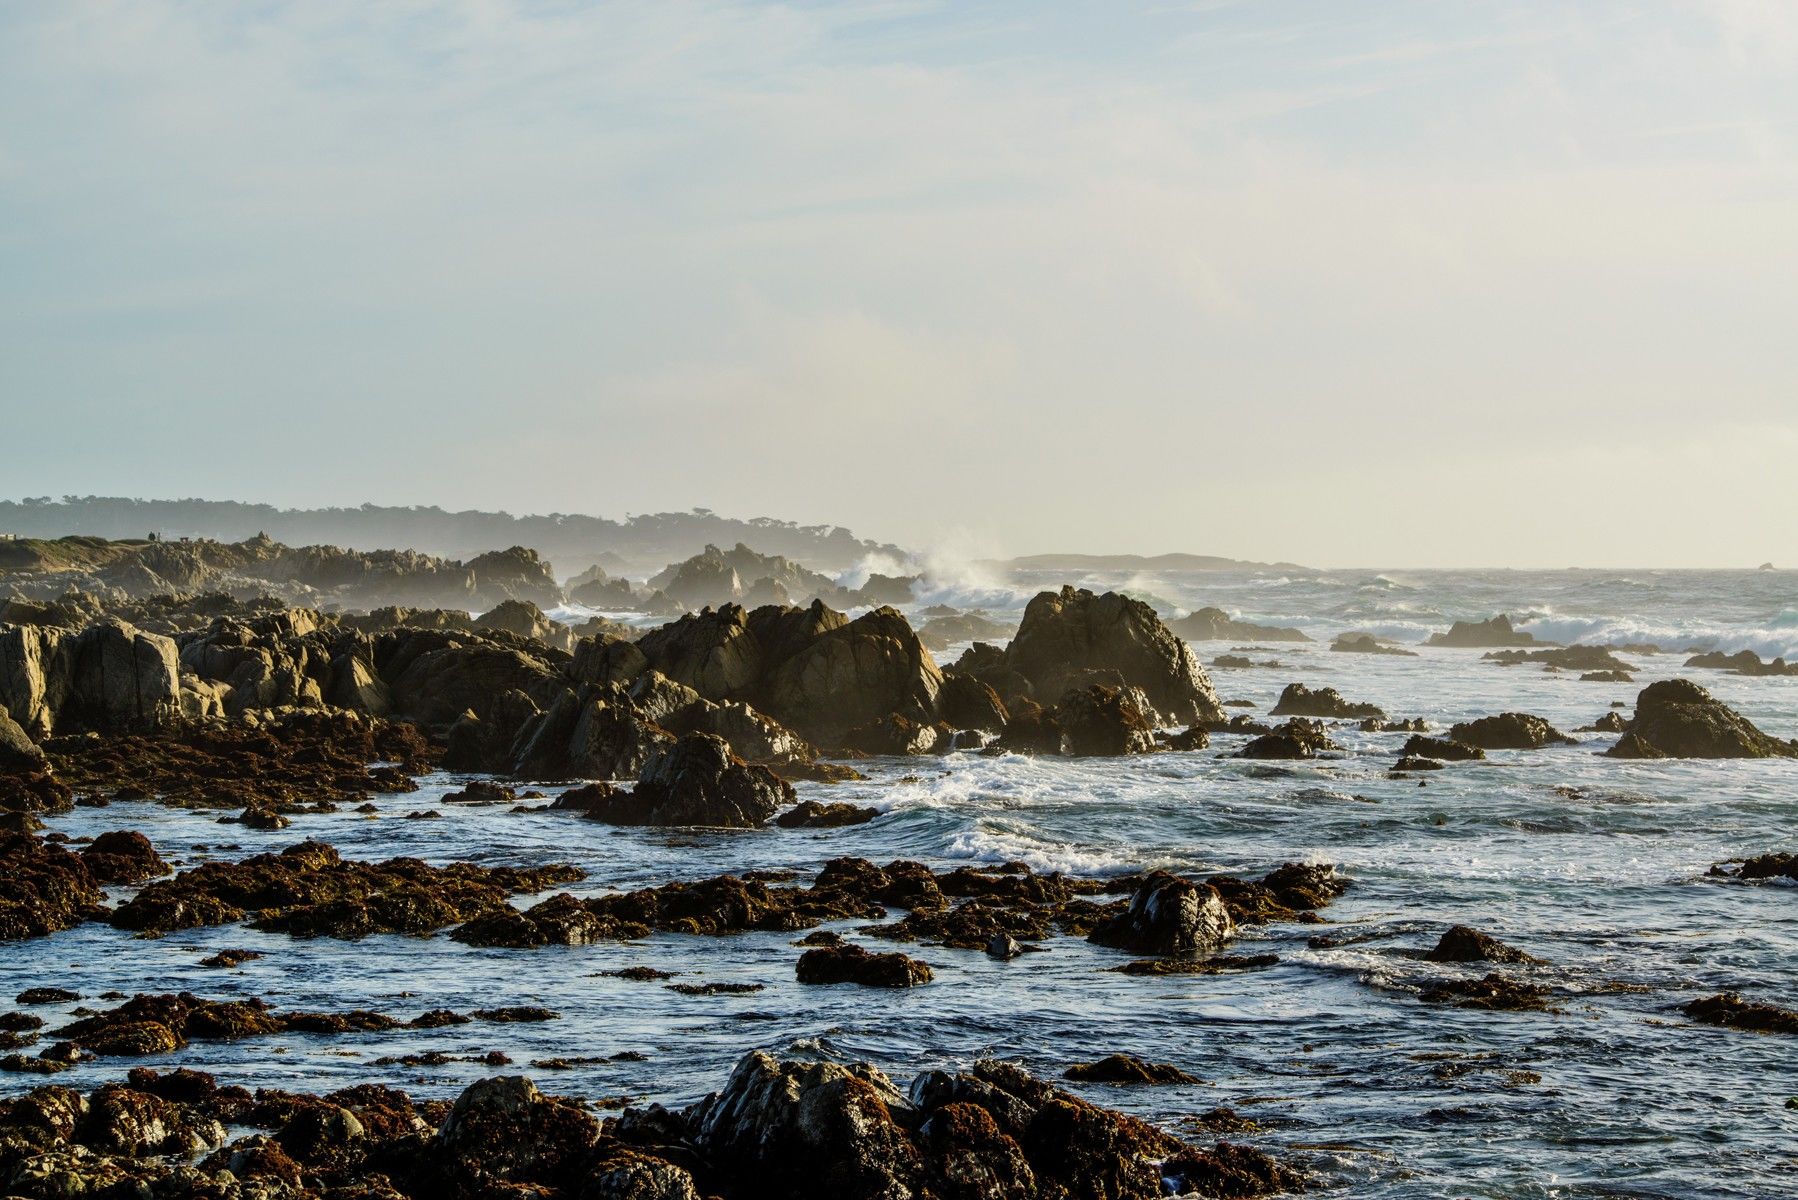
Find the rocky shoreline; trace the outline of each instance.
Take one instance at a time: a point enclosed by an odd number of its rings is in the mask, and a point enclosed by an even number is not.
[[[1416,779],[1601,738],[1604,756],[1628,760],[1798,757],[1798,744],[1767,733],[1686,677],[1649,682],[1627,716],[1615,710],[1571,735],[1527,711],[1448,721],[1388,714],[1331,686],[1289,682],[1263,721],[1228,708],[1185,639],[1142,600],[1067,586],[1039,594],[1004,647],[976,641],[947,666],[931,650],[995,627],[939,613],[923,626],[880,602],[858,616],[784,598],[827,582],[739,548],[674,568],[658,589],[681,603],[728,592],[730,597],[652,628],[559,626],[537,604],[565,594],[529,552],[481,558],[455,596],[494,599],[493,610],[330,611],[220,595],[130,595],[143,552],[84,566],[83,579],[110,572],[110,592],[7,601],[0,627],[0,941],[33,941],[92,926],[139,938],[226,927],[329,943],[398,934],[502,952],[793,933],[781,972],[805,988],[862,988],[871,999],[933,987],[956,954],[1019,964],[1069,938],[1117,956],[1104,970],[1141,982],[1266,971],[1281,958],[1242,944],[1276,926],[1314,924],[1351,882],[1318,862],[1265,861],[1250,875],[1138,869],[1082,876],[1012,862],[950,868],[837,854],[815,870],[738,870],[620,890],[565,862],[362,860],[306,835],[305,822],[346,810],[378,819],[431,772],[458,771],[466,783],[431,803],[622,827],[831,837],[883,813],[794,788],[860,779],[870,760],[962,753],[1104,760],[1205,753],[1263,764],[1350,760],[1356,734],[1408,734],[1387,772]],[[0,1182],[17,1195],[318,1196],[534,1195],[584,1197],[1259,1195],[1304,1187],[1305,1163],[1233,1143],[1193,1144],[991,1061],[961,1072],[926,1071],[904,1092],[872,1066],[749,1053],[713,1097],[678,1112],[649,1107],[599,1119],[593,1102],[547,1097],[519,1076],[477,1083],[450,1106],[371,1085],[325,1096],[252,1094],[168,1063],[199,1041],[393,1034],[462,1024],[554,1020],[549,1008],[515,1004],[399,1015],[367,1008],[310,1009],[149,989],[55,1027],[27,1010],[0,1014],[1,1069],[23,1083],[99,1060],[154,1056],[158,1065],[87,1093],[43,1086],[0,1102]],[[1556,1017],[1581,993],[1538,957],[1458,924],[1419,958],[1457,971],[1398,986],[1416,1005]],[[174,851],[129,828],[73,840],[54,827],[70,811],[150,802],[264,833],[299,825],[283,849],[171,868]],[[1545,646],[1502,619],[1459,625],[1436,644],[1555,671],[1636,672],[1606,648]],[[1798,1030],[1798,1013],[1726,991],[1667,1006],[1671,1019],[1774,1037]],[[1083,1084],[1193,1084],[1181,1068],[1119,1052],[1069,1070]],[[680,981],[645,966],[616,973],[692,997],[760,991],[758,981]],[[1778,882],[1798,874],[1777,851],[1714,868],[1723,882]],[[1299,640],[1207,610],[1187,621],[1188,635]],[[206,570],[293,570],[296,552],[264,546]],[[506,1066],[506,1054],[428,1050],[377,1061]],[[308,570],[384,572],[390,560],[312,554]],[[1720,655],[1687,664],[1765,677],[1784,670]],[[1310,938],[1313,949],[1351,947],[1369,936],[1339,927]],[[206,961],[226,971],[266,953],[228,947]],[[1401,656],[1373,637],[1330,648]],[[778,588],[744,585],[749,570],[770,570]]]

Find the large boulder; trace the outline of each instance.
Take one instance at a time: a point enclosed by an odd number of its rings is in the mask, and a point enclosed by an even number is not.
[[[176,643],[168,637],[143,633],[122,621],[109,620],[94,624],[75,637],[67,647],[69,680],[62,710],[58,714],[58,722],[106,732],[153,728],[179,718],[181,709],[180,672]]]
[[[1097,594],[1068,586],[1057,592],[1042,592],[1028,604],[1019,631],[1004,652],[1005,665],[1028,678],[1037,697],[1062,696],[1070,689],[1094,682],[1093,672],[1113,672],[1124,684],[1142,689],[1163,723],[1186,725],[1222,720],[1222,709],[1210,682],[1186,643],[1169,630],[1148,604],[1117,593]]]
[[[1662,757],[1727,758],[1798,757],[1798,742],[1780,740],[1764,733],[1744,717],[1713,697],[1704,687],[1685,679],[1655,681],[1639,693],[1634,713],[1617,742],[1606,754],[1621,758],[1658,758]]]
[[[474,1083],[462,1093],[423,1159],[420,1183],[428,1185],[417,1194],[462,1197],[562,1194],[578,1182],[587,1157],[600,1135],[599,1121],[577,1106],[544,1095],[524,1076],[495,1076]]]
[[[741,1058],[725,1087],[687,1113],[693,1140],[705,1156],[727,1174],[755,1182],[753,1195],[866,1200],[911,1200],[918,1195],[923,1163],[900,1118],[910,1116],[911,1105],[886,1076],[872,1066],[779,1060],[760,1050]]]
[[[4,707],[19,726],[32,736],[40,739],[54,732],[57,711],[65,695],[68,682],[60,650],[67,634],[62,630],[45,626],[20,624],[0,628],[0,707]]]
[[[933,723],[944,675],[901,613],[884,606],[845,624],[820,632],[773,668],[760,690],[761,707],[802,734],[826,745],[836,741],[848,730],[895,713],[923,724]],[[791,637],[793,630],[770,630]],[[776,653],[786,648],[777,642],[773,648]]]
[[[1181,956],[1210,953],[1222,947],[1235,933],[1235,923],[1217,890],[1209,884],[1195,882],[1159,870],[1146,877],[1124,913],[1099,923],[1088,936],[1092,943],[1136,953],[1163,956]]]

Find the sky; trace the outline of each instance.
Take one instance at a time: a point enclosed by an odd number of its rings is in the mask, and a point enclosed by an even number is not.
[[[866,537],[972,554],[1188,551],[1323,565],[1740,566],[1798,559],[1798,4],[1788,0],[1198,0],[1192,3],[846,0],[827,4],[121,0],[0,0],[0,497],[81,494],[229,498],[302,506],[367,502],[619,515],[691,508],[847,525]]]

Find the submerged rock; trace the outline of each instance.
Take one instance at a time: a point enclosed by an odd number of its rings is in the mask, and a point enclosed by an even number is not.
[[[1415,735],[1407,739],[1401,752],[1405,757],[1414,755],[1449,761],[1467,761],[1483,759],[1485,755],[1483,749],[1458,740]]]
[[[1798,1012],[1772,1005],[1748,1001],[1734,993],[1723,993],[1691,1001],[1682,1007],[1682,1011],[1692,1019],[1708,1024],[1763,1033],[1798,1034]]]
[[[1118,1084],[1197,1084],[1199,1080],[1170,1064],[1150,1063],[1132,1054],[1111,1054],[1095,1062],[1076,1064],[1064,1071],[1064,1077],[1072,1081]]]
[[[632,792],[614,792],[596,798],[585,814],[591,819],[622,825],[703,826],[730,828],[756,828],[765,824],[779,810],[797,799],[792,787],[765,767],[750,765],[733,755],[722,737],[690,733],[660,753],[645,766]]]
[[[1425,988],[1419,996],[1423,1001],[1478,1009],[1512,1011],[1556,1011],[1551,1007],[1549,989],[1513,979],[1497,973],[1490,973],[1478,979],[1449,979]]]
[[[1334,640],[1330,648],[1331,652],[1346,653],[1362,653],[1383,655],[1417,657],[1416,652],[1385,644],[1371,633],[1355,632],[1340,635]]]

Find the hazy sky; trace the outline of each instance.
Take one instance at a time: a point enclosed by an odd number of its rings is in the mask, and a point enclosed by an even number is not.
[[[646,3],[46,3],[0,0],[0,496],[87,493],[256,499],[291,505],[374,502],[613,514],[693,507],[847,524],[872,537],[978,553],[1180,550],[1343,564],[1743,565],[1798,557],[1798,3],[1793,0],[1000,2]]]

